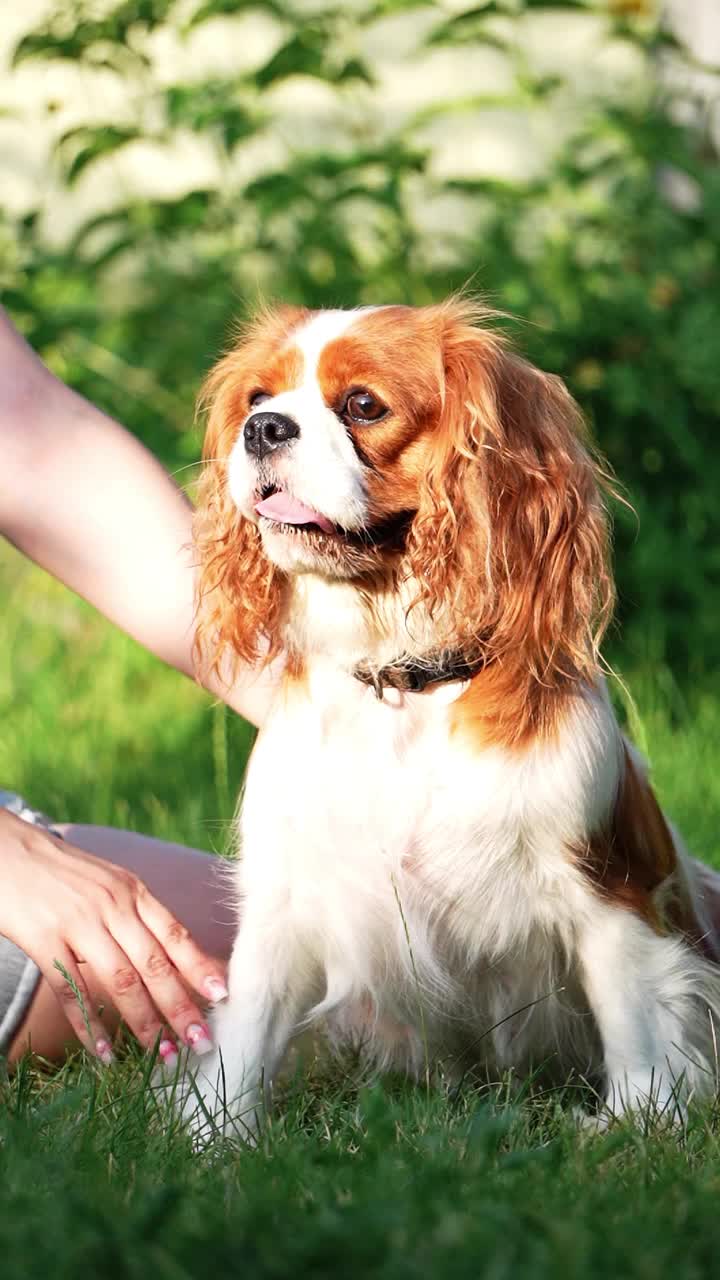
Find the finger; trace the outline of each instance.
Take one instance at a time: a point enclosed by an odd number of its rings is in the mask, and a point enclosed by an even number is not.
[[[139,917],[159,942],[183,980],[191,989],[202,994],[212,1005],[228,997],[225,966],[215,958],[210,956],[195,942],[187,928],[161,903],[142,884],[136,898],[136,907]]]
[[[158,938],[135,911],[127,909],[108,919],[114,938],[131,961],[153,1003],[165,1022],[185,1044],[189,1045],[200,1055],[212,1047],[210,1032],[200,1008],[190,994],[172,960]]]
[[[78,1040],[105,1065],[109,1065],[114,1057],[108,1032],[93,1005],[92,999],[76,958],[67,947],[59,945],[54,948],[55,958],[53,968],[44,971],[44,975],[62,1007],[65,1016]]]
[[[168,1038],[165,1025],[137,967],[133,957],[128,955],[121,943],[107,927],[102,927],[84,940],[84,951],[95,974],[121,1018],[144,1047],[152,1050],[158,1045],[161,1056],[178,1051],[174,1042]]]

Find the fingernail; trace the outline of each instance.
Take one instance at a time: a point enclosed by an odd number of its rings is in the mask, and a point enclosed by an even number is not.
[[[164,1066],[167,1070],[172,1071],[176,1068],[179,1059],[178,1054],[177,1047],[173,1041],[168,1039],[163,1039],[158,1046],[158,1053],[162,1060]]]
[[[213,1047],[209,1029],[208,1027],[202,1024],[191,1024],[186,1031],[186,1040],[196,1054],[201,1056],[211,1051]]]
[[[114,1061],[114,1055],[110,1043],[106,1040],[101,1038],[96,1041],[95,1048],[98,1059],[105,1065],[111,1065]]]
[[[216,977],[210,977],[205,981],[204,986],[205,993],[213,1004],[218,1003],[227,998],[229,994],[228,989],[223,981]]]

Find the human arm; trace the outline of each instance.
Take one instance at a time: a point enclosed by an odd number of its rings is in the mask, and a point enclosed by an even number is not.
[[[191,507],[156,459],[130,433],[53,376],[24,341],[0,307],[0,532],[24,553],[87,600],[156,655],[192,678],[196,673],[193,656],[195,574],[191,546]],[[202,679],[208,689],[257,726],[262,722],[274,686],[275,672],[244,669],[225,686],[213,673]]]

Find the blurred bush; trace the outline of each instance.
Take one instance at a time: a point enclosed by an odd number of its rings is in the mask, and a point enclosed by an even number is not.
[[[516,341],[538,364],[563,374],[589,415],[599,442],[629,494],[640,521],[617,513],[617,565],[626,648],[641,658],[670,660],[679,676],[720,662],[720,611],[716,594],[720,556],[720,453],[716,446],[720,400],[720,173],[702,126],[677,124],[651,73],[662,51],[675,43],[641,0],[551,4],[505,0],[437,12],[424,37],[427,46],[485,46],[504,51],[514,69],[514,90],[504,101],[540,108],[563,88],[556,76],[532,75],[513,27],[529,9],[602,9],[613,37],[632,43],[648,74],[631,102],[597,101],[588,106],[544,173],[525,182],[434,178],[432,144],[418,142],[417,120],[397,125],[359,120],[345,144],[297,141],[288,160],[243,184],[233,174],[237,150],[272,133],[268,95],[282,82],[301,75],[331,86],[339,113],[356,88],[373,84],[373,69],[358,53],[351,35],[381,17],[416,6],[404,0],[364,0],[311,10],[280,0],[193,0],[123,0],[103,6],[69,0],[18,45],[14,60],[63,58],[142,79],[144,103],[134,123],[100,122],[75,127],[57,141],[56,162],[69,187],[101,160],[142,138],[169,145],[178,129],[194,131],[213,146],[221,179],[173,199],[134,199],[85,221],[64,247],[50,247],[41,231],[41,211],[3,223],[5,301],[30,340],[64,378],[126,422],[174,467],[197,457],[198,434],[190,425],[191,405],[203,374],[226,340],[231,321],[264,294],[315,306],[395,301],[426,303],[468,283],[518,318]],[[186,30],[252,6],[282,22],[283,38],[268,60],[250,72],[169,85],[154,81],[146,44],[165,23]],[[426,108],[423,119],[452,131],[460,113],[498,105],[472,92]],[[425,229],[417,211],[437,198],[454,200],[463,217]]]

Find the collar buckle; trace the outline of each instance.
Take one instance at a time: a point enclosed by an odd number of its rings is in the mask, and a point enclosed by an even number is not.
[[[422,693],[429,685],[469,680],[486,666],[486,658],[482,656],[474,660],[459,652],[457,653],[431,654],[421,659],[400,658],[378,669],[362,664],[355,667],[352,674],[361,682],[372,687],[378,699],[382,701],[384,688],[396,689],[403,692]]]

